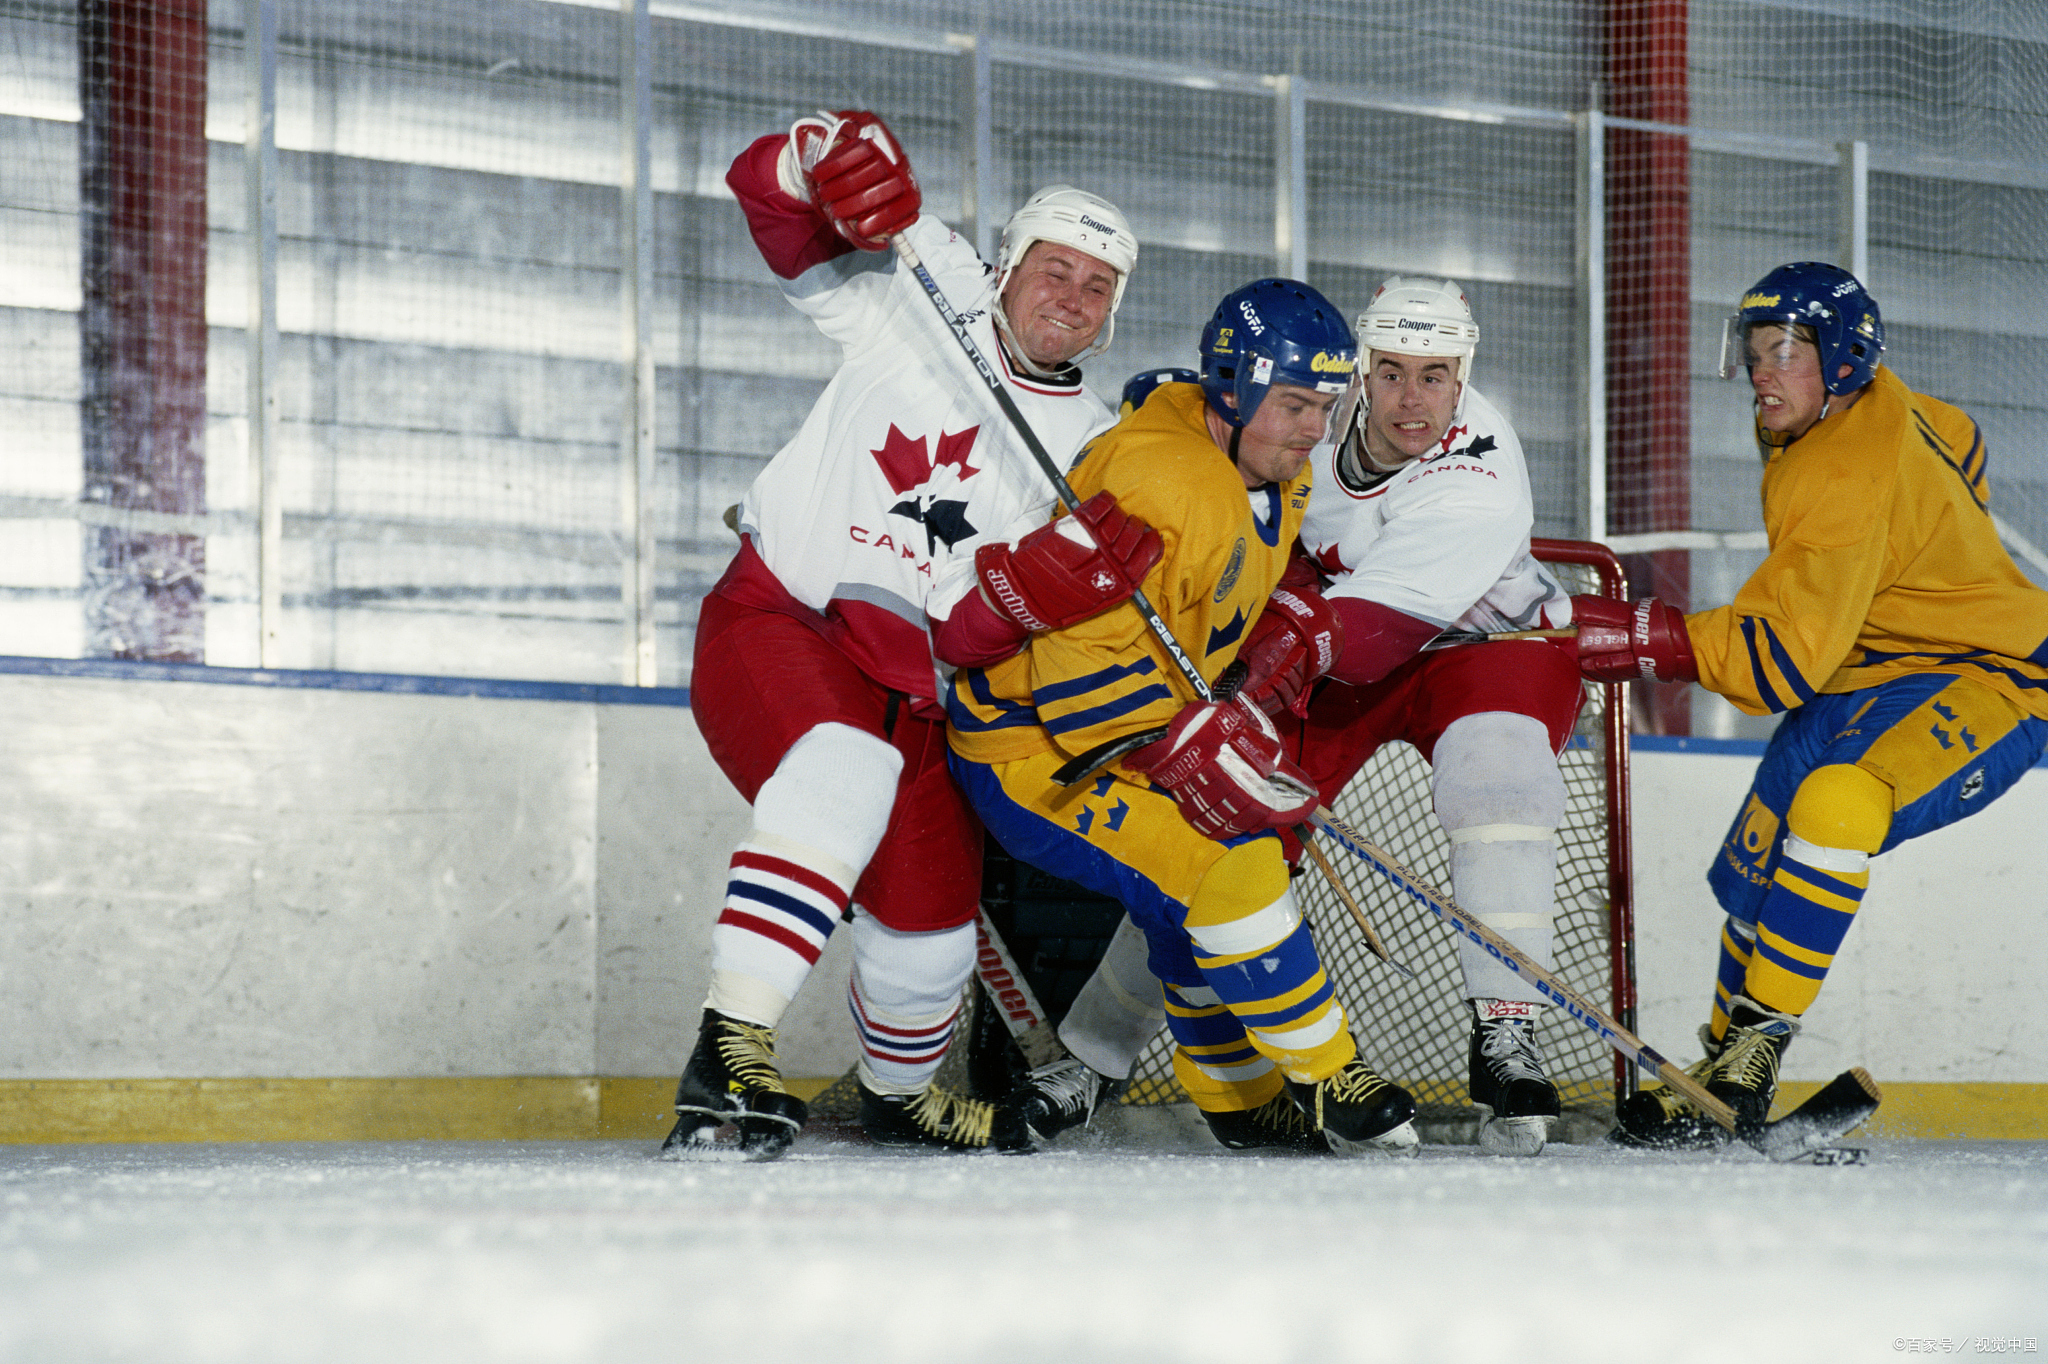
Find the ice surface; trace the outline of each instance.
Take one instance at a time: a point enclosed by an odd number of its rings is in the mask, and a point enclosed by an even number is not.
[[[2048,1143],[1871,1143],[1865,1166],[1771,1165],[1748,1151],[1669,1156],[1556,1145],[1536,1160],[1487,1159],[1468,1147],[1426,1146],[1416,1160],[1232,1157],[1171,1136],[1119,1147],[1093,1142],[1031,1157],[902,1155],[807,1133],[787,1160],[768,1165],[657,1163],[651,1143],[430,1143],[0,1147],[0,1360],[11,1361],[805,1361],[1264,1364],[1268,1361],[1626,1361],[1796,1364],[1891,1359],[1947,1337],[1951,1354],[1981,1355],[1985,1339],[2048,1337]]]

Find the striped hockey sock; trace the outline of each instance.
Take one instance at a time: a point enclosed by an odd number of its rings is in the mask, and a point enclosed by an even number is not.
[[[848,906],[852,887],[842,863],[792,841],[757,831],[731,858],[725,901],[712,932],[712,987],[707,1007],[750,1022],[774,1026],[803,983]]]

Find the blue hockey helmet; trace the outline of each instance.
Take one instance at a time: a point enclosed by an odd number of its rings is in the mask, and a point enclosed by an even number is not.
[[[1252,282],[1225,296],[1204,328],[1200,342],[1200,381],[1209,407],[1236,429],[1250,422],[1273,383],[1289,383],[1323,393],[1342,394],[1357,368],[1357,346],[1350,328],[1333,304],[1311,286],[1291,279],[1269,278]]]
[[[1122,391],[1119,416],[1128,416],[1142,406],[1154,390],[1167,383],[1199,383],[1200,375],[1192,369],[1174,367],[1146,370],[1134,375],[1127,381]]]
[[[1786,264],[1770,272],[1747,291],[1724,327],[1721,361],[1722,378],[1731,378],[1748,366],[1748,332],[1753,325],[1768,324],[1810,329],[1818,351],[1823,382],[1828,392],[1841,396],[1870,383],[1884,350],[1884,329],[1877,304],[1853,275],[1835,265],[1811,261]],[[1851,370],[1846,376],[1837,373],[1844,364]]]

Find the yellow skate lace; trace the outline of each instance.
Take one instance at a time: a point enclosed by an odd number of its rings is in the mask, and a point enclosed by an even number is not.
[[[720,1056],[734,1076],[749,1088],[783,1094],[789,1093],[777,1067],[774,1051],[775,1035],[774,1029],[727,1019],[720,1023],[717,1045]]]
[[[1317,1133],[1320,1129],[1312,1123],[1308,1117],[1284,1092],[1249,1112],[1255,1125],[1283,1137],[1298,1137]]]
[[[904,1109],[906,1115],[929,1133],[954,1144],[972,1146],[986,1146],[990,1144],[995,1113],[994,1104],[960,1096],[933,1084]]]
[[[1710,1078],[1733,1084],[1754,1094],[1775,1089],[1780,1057],[1770,1037],[1762,1031],[1746,1028],[1735,1028],[1730,1030],[1727,1046],[1711,1068]]]

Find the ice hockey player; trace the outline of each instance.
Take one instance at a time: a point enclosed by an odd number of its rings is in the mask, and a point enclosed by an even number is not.
[[[1746,371],[1753,394],[1768,556],[1727,606],[1683,616],[1661,601],[1580,604],[1578,654],[1588,676],[1602,680],[1695,680],[1751,715],[1783,714],[1707,879],[1725,916],[1709,1023],[1700,1030],[1707,1055],[1688,1072],[1735,1110],[1740,1129],[1752,1130],[1768,1118],[1783,1054],[1816,996],[1866,891],[1871,857],[1986,808],[2038,760],[2048,739],[2048,594],[2030,584],[2007,556],[1988,510],[1987,452],[1978,426],[1956,407],[1910,390],[1882,360],[1885,339],[1878,306],[1855,277],[1833,265],[1802,261],[1773,270],[1743,295],[1723,334],[1723,377]],[[1726,1143],[1730,1134],[1662,1086],[1620,1104],[1614,1139],[1624,1145],[1699,1149]]]
[[[712,936],[712,979],[698,1038],[678,1085],[676,1126],[662,1148],[667,1156],[780,1156],[808,1116],[805,1104],[787,1091],[774,1050],[775,1029],[837,925],[849,920],[854,956],[849,996],[859,1040],[860,1124],[875,1143],[960,1149],[1026,1147],[1013,1111],[933,1087],[973,959],[983,833],[949,775],[933,648],[977,662],[1009,654],[1033,631],[1079,619],[1127,596],[1160,553],[1158,537],[1103,497],[1082,510],[1095,536],[1074,538],[1045,525],[1053,492],[890,243],[902,233],[948,296],[1042,442],[1056,454],[1073,451],[1112,418],[1083,385],[1075,361],[1105,345],[1138,248],[1124,216],[1097,196],[1060,185],[1035,193],[1007,224],[994,268],[921,206],[921,192],[900,144],[874,113],[851,111],[808,118],[745,149],[727,175],[757,245],[790,302],[842,348],[844,360],[798,430],[750,487],[738,518],[743,545],[699,614],[692,684],[693,712],[713,757],[753,807],[753,829],[735,852]],[[1020,522],[1040,528],[1012,542],[1001,537]]]
[[[1531,555],[1533,502],[1519,438],[1499,410],[1468,381],[1480,333],[1464,294],[1452,280],[1394,276],[1381,284],[1357,322],[1362,357],[1358,383],[1339,408],[1339,427],[1313,460],[1316,490],[1300,532],[1304,553],[1252,631],[1246,692],[1271,713],[1288,748],[1329,803],[1385,742],[1406,739],[1431,763],[1433,806],[1450,841],[1452,889],[1457,901],[1542,964],[1551,965],[1557,828],[1566,802],[1557,757],[1575,722],[1583,689],[1568,641],[1503,641],[1427,650],[1440,631],[1517,631],[1565,624],[1571,611],[1565,591]],[[1464,990],[1472,1015],[1467,1076],[1483,1149],[1504,1155],[1540,1153],[1561,1101],[1545,1070],[1535,1026],[1549,1007],[1528,984],[1470,943],[1460,943]],[[1026,1118],[1040,1137],[1086,1119],[1107,1082],[1126,1074],[1146,1038],[1130,1001],[1144,996],[1127,944],[1115,945],[1070,1012],[1060,1037],[1077,1059],[1035,1072]],[[1298,1145],[1281,1112],[1268,1109],[1248,1131],[1217,1135],[1240,1150]],[[1331,638],[1341,641],[1326,682],[1310,692]]]
[[[1413,1099],[1365,1066],[1292,893],[1278,830],[1299,822],[1315,805],[1315,792],[1281,750],[1267,714],[1244,699],[1202,701],[1136,608],[1125,604],[1063,629],[1035,635],[1022,655],[956,674],[947,698],[955,772],[990,831],[1012,855],[1121,903],[1144,935],[1175,1044],[1174,1073],[1206,1115],[1228,1127],[1269,1104],[1290,1104],[1299,1131],[1340,1152],[1414,1149]],[[1284,570],[1310,496],[1309,452],[1325,438],[1330,412],[1355,370],[1356,350],[1342,315],[1314,289],[1293,280],[1261,279],[1224,297],[1200,338],[1201,384],[1168,384],[1086,449],[1071,478],[1080,497],[1106,490],[1162,534],[1168,555],[1143,583],[1146,596],[1209,687],[1221,679]],[[1052,780],[1068,761],[1161,726],[1164,735],[1070,788]]]

